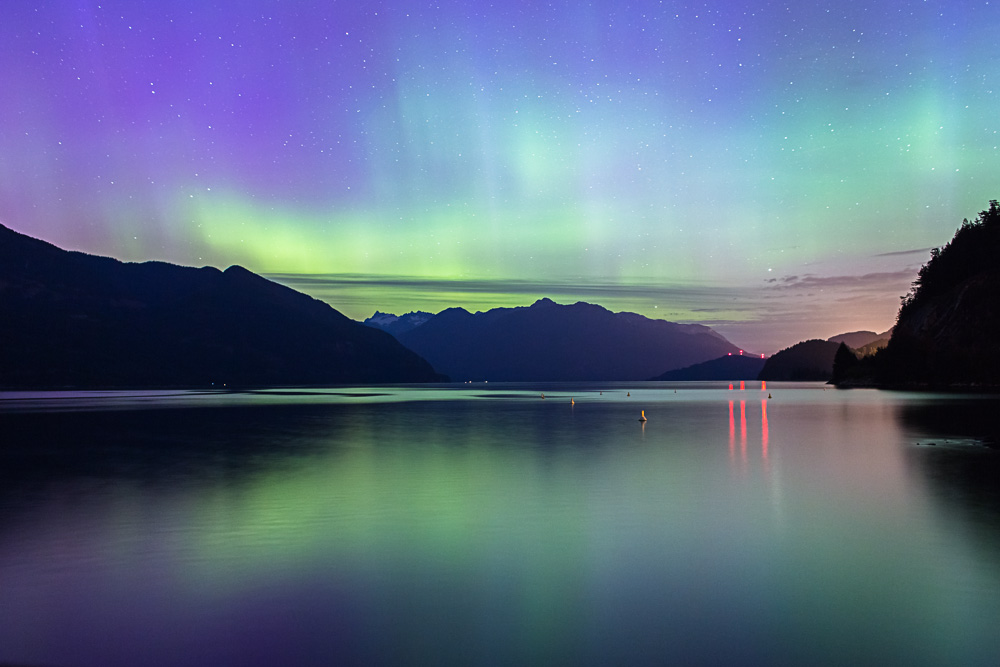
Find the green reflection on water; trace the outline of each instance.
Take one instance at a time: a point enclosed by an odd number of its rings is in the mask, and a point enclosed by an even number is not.
[[[83,440],[119,451],[127,443],[156,442],[171,453],[124,461],[98,475],[87,466],[48,491],[40,510],[21,508],[17,525],[0,534],[0,573],[20,573],[0,596],[24,601],[8,632],[44,622],[43,609],[57,594],[93,609],[93,625],[129,628],[129,612],[159,617],[163,624],[209,643],[221,618],[264,636],[279,617],[295,625],[270,630],[284,646],[317,643],[316,655],[349,654],[400,663],[430,657],[446,662],[658,662],[663,660],[821,662],[906,660],[923,665],[959,659],[971,664],[998,653],[993,637],[1000,610],[996,513],[972,536],[914,459],[913,435],[894,395],[775,389],[773,402],[749,392],[707,391],[689,395],[640,388],[627,398],[616,394],[548,392],[548,399],[512,390],[493,400],[480,390],[423,400],[348,397],[296,407],[238,409],[168,410],[164,416],[112,417],[85,434],[90,417],[66,417]],[[643,426],[636,421],[640,403],[651,420]],[[59,662],[41,650],[34,661]],[[247,652],[265,641],[250,635]]]

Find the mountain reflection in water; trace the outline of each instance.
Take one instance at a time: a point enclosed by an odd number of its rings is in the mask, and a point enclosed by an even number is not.
[[[713,382],[639,385],[518,385],[282,391],[246,394],[186,393],[0,397],[0,662],[55,665],[348,664],[846,664],[1000,664],[1000,505],[996,503],[997,452],[977,443],[992,436],[993,399],[823,388],[820,384],[770,384],[767,392],[733,390]]]

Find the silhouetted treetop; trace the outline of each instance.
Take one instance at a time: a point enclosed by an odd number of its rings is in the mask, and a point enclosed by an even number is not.
[[[898,320],[904,319],[908,311],[929,299],[943,294],[957,284],[982,272],[1000,269],[1000,204],[995,200],[990,200],[988,210],[981,211],[974,221],[964,220],[951,241],[943,247],[932,249],[929,261],[921,268],[909,294],[904,298],[899,313]]]

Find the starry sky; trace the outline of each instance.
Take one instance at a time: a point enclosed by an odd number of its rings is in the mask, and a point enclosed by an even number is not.
[[[238,264],[320,298],[357,320],[374,313],[526,305],[545,295],[563,304],[582,300],[665,320],[706,323],[750,351],[770,353],[801,340],[859,329],[886,330],[930,248],[947,243],[958,226],[1000,196],[1000,52],[996,48],[1000,3],[979,1],[706,2],[640,1],[471,2],[211,0],[40,0],[5,4],[0,29],[0,223],[66,248],[135,261],[155,259],[196,266]]]

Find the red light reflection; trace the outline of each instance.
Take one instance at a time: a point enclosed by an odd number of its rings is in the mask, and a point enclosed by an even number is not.
[[[729,443],[730,457],[733,458],[735,453],[735,432],[734,409],[733,402],[731,399],[729,402]]]
[[[762,455],[765,462],[768,458],[769,436],[768,418],[767,415],[767,399],[761,399],[761,417],[762,439]]]
[[[747,430],[745,401],[741,399],[740,404],[741,419],[740,417],[741,441],[741,455],[743,460],[746,461]]]

